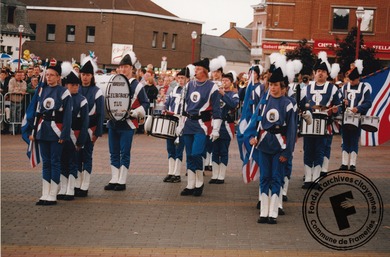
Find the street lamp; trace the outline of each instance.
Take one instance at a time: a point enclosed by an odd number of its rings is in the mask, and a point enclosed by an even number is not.
[[[22,38],[22,34],[24,31],[24,27],[23,25],[19,25],[18,29],[19,35],[19,53],[18,66],[18,70],[20,70],[21,56],[21,46]]]
[[[198,32],[194,31],[191,33],[192,43],[192,63],[194,63],[195,55],[195,41],[197,37],[197,33]]]
[[[99,7],[101,6],[97,5],[94,1],[89,1],[89,4],[92,5],[96,6],[99,10],[100,9],[101,15],[100,19],[101,17],[101,23],[104,23],[103,10]]]
[[[357,32],[356,43],[356,47],[355,60],[358,59],[359,55],[360,45],[360,29],[362,20],[364,13],[364,8],[362,7],[358,7],[356,11],[357,23]]]

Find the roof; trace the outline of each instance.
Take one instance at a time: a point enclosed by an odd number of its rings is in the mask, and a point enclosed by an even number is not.
[[[231,61],[249,63],[251,59],[250,51],[239,39],[224,38],[216,36],[209,35],[203,34],[202,37],[202,41],[201,58],[215,58],[220,55],[224,55],[227,61]]]
[[[235,27],[234,27],[245,39],[246,40],[250,43],[252,40],[252,29],[247,28]]]
[[[65,7],[74,8],[92,8],[105,9],[124,10],[149,13],[167,16],[178,17],[149,0],[115,0],[111,1],[103,0],[95,0],[91,1],[85,0],[69,0],[65,1],[51,0],[18,0],[24,3],[28,6],[53,7],[58,7],[67,8]]]
[[[1,0],[1,3],[5,4],[9,6],[25,6],[25,4],[20,1],[14,0]]]

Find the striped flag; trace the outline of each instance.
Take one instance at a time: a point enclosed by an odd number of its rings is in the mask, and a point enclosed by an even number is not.
[[[390,76],[390,67],[383,68],[385,69],[380,70],[363,78],[361,81],[365,82],[370,84],[372,88],[371,97],[373,99],[372,106],[367,112],[366,116],[375,116],[380,118],[379,124],[377,132],[368,132],[361,129],[361,146],[376,146],[384,143],[390,140]]]

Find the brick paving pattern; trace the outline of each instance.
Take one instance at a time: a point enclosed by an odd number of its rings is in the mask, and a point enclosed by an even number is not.
[[[34,169],[30,168],[26,154],[26,145],[19,136],[1,135],[1,232],[2,256],[176,256],[357,256],[390,256],[390,216],[385,212],[390,206],[389,190],[390,186],[390,142],[374,148],[363,147],[359,148],[358,170],[372,180],[382,195],[385,210],[383,222],[375,237],[362,247],[350,251],[340,252],[326,248],[313,239],[305,227],[302,217],[302,202],[305,192],[301,187],[303,174],[302,139],[298,139],[293,165],[293,173],[288,195],[289,201],[284,203],[285,216],[279,216],[277,225],[257,224],[259,211],[255,208],[258,196],[258,182],[243,184],[241,176],[241,164],[236,141],[232,140],[228,170],[224,185],[208,185],[211,173],[206,171],[204,193],[200,198],[179,196],[186,183],[185,172],[182,168],[182,182],[174,184],[161,182],[167,172],[168,165],[165,140],[137,134],[134,139],[131,160],[130,173],[128,177],[127,190],[123,192],[104,191],[103,187],[110,179],[108,144],[106,134],[96,142],[89,197],[83,199],[77,198],[74,202],[59,201],[57,206],[34,206],[41,193],[41,165]],[[330,170],[338,168],[341,161],[340,136],[335,136],[332,148]]]

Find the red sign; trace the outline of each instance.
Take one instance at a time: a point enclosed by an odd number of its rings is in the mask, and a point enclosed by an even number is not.
[[[293,50],[299,45],[294,43],[289,43],[285,45],[283,45],[276,43],[263,43],[262,45],[262,49],[265,50],[270,50],[279,51],[283,49],[286,50]]]
[[[390,41],[389,43],[385,42],[365,42],[365,45],[362,45],[362,48],[374,48],[376,51],[376,57],[380,59],[390,59]],[[317,53],[321,51],[325,51],[330,56],[335,56],[335,54],[332,48],[338,48],[338,44],[334,41],[328,40],[315,40],[313,46],[313,52],[317,54]]]

